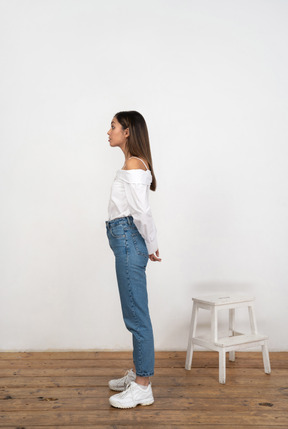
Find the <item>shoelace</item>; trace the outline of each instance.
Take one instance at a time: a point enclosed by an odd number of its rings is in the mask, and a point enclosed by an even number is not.
[[[127,390],[131,387],[131,383],[129,382],[126,386],[125,390],[120,393],[119,396],[121,398],[125,396],[127,392]]]
[[[127,380],[129,376],[130,371],[132,371],[132,369],[128,370],[127,370],[124,375],[124,381],[125,391],[129,385],[130,387],[131,382]]]
[[[129,370],[127,370],[124,375],[124,377],[127,377],[129,375],[130,371],[134,371],[131,369]]]

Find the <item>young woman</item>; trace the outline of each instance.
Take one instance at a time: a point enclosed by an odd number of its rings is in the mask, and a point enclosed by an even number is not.
[[[117,171],[112,187],[109,205],[109,219],[106,223],[107,233],[110,246],[115,255],[116,273],[124,322],[128,330],[132,333],[133,341],[133,354],[134,370],[128,370],[124,377],[109,382],[109,389],[122,392],[110,397],[110,405],[119,408],[131,408],[139,405],[151,405],[154,401],[149,377],[154,374],[154,344],[152,327],[149,313],[145,271],[149,259],[153,261],[160,261],[157,240],[156,230],[149,205],[149,189],[156,191],[156,181],[153,169],[147,126],[142,115],[135,111],[118,112],[112,120],[110,130],[108,131],[110,147],[120,147],[125,157],[125,162],[123,168]]]

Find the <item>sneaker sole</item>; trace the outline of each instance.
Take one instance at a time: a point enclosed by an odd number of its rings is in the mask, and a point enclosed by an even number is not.
[[[128,406],[126,404],[126,406],[119,404],[114,404],[109,400],[111,406],[112,406],[116,408],[127,409],[134,408],[139,405],[144,406],[148,406],[153,404],[154,402],[154,400],[152,401],[142,403],[138,403],[134,405]]]

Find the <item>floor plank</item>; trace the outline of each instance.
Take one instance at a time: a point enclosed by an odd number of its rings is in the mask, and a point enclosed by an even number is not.
[[[192,422],[186,425],[179,424],[175,425],[165,424],[166,425],[158,424],[143,424],[138,422],[136,427],[134,424],[130,425],[120,423],[108,425],[100,425],[101,429],[166,429],[183,429],[187,428],[196,429],[243,429],[243,425],[235,425],[231,426],[231,423],[218,425],[212,424],[214,425],[199,424]],[[63,429],[63,427],[66,429],[94,429],[100,426],[96,425],[87,425],[83,426],[75,425],[71,426],[69,425],[53,426],[53,429]],[[273,429],[273,426],[259,425],[245,425],[245,428],[250,429]],[[51,428],[51,426],[37,426],[25,425],[25,428],[20,426],[15,429],[44,429]],[[277,425],[277,428],[281,429],[287,429],[287,425]],[[15,426],[0,426],[4,429],[8,429],[15,428]]]
[[[36,423],[39,425],[47,425],[48,422],[50,426],[61,425],[84,425],[82,426],[97,424],[99,427],[108,423],[117,425],[121,419],[122,424],[150,424],[154,425],[159,424],[166,424],[174,425],[181,424],[187,425],[192,421],[198,424],[212,424],[216,425],[225,424],[246,425],[247,422],[251,425],[266,425],[276,427],[279,425],[287,425],[287,411],[264,411],[236,412],[234,410],[232,415],[230,411],[208,411],[204,412],[195,410],[166,410],[162,413],[153,410],[153,405],[150,407],[141,407],[131,410],[123,410],[113,409],[109,410],[83,411],[72,411],[62,412],[58,410],[49,411],[19,412],[0,414],[0,420],[1,424],[10,425],[32,425]]]
[[[248,407],[261,411],[273,407],[273,412],[279,411],[287,411],[287,398],[274,398],[273,403],[268,400],[267,396],[263,395],[258,398],[227,398],[224,402],[222,398],[207,398],[175,397],[158,398],[153,407],[153,411],[160,410],[196,410],[205,412],[211,410],[235,412],[239,411],[243,412]],[[4,400],[0,404],[0,413],[24,411],[51,411],[56,409],[60,411],[80,411],[111,410],[106,397],[96,398],[91,397],[87,398],[83,397],[79,398],[60,398],[47,395],[43,397],[19,399]]]
[[[185,352],[157,352],[155,374],[152,380],[155,403],[148,407],[140,407],[130,410],[120,410],[110,407],[108,399],[113,393],[109,390],[107,383],[110,378],[120,376],[126,369],[131,367],[131,352],[86,352],[56,352],[0,353],[0,428],[46,429],[50,428],[77,429],[153,428],[162,429],[192,428],[205,429],[248,429],[253,427],[261,429],[288,428],[288,358],[288,352],[270,353],[272,369],[271,376],[264,373],[261,353],[253,352],[243,352],[236,354],[236,362],[227,362],[227,381],[224,386],[218,383],[218,354],[213,352],[195,352],[191,371],[184,370]]]
[[[0,352],[0,360],[14,359],[19,360],[23,359],[36,360],[42,359],[45,360],[49,359],[56,360],[70,359],[75,360],[90,359],[94,360],[101,359],[116,361],[123,359],[131,359],[133,353],[129,351],[114,352],[108,351],[64,351],[52,352],[48,351],[46,352]],[[173,359],[179,359],[185,360],[186,352],[182,351],[169,351],[165,352],[155,352],[156,362],[162,359],[166,360]],[[213,356],[217,358],[217,353],[215,352],[203,351],[205,352],[196,351],[193,357],[194,360],[198,359],[201,360],[209,358]],[[244,352],[238,351],[235,356],[242,358],[248,355],[250,360],[262,358],[261,352]],[[281,360],[288,360],[287,352],[270,352],[270,357],[271,361],[275,357]]]
[[[106,367],[102,368],[96,367],[92,367],[56,368],[40,368],[30,367],[28,368],[23,368],[19,369],[15,368],[0,368],[0,376],[1,378],[17,376],[18,377],[97,377],[102,377],[102,376],[110,378],[119,375],[119,369]],[[173,373],[174,377],[183,377],[188,378],[199,376],[214,377],[218,372],[218,368],[210,368],[192,368],[191,371],[187,371],[183,368],[174,368]],[[264,367],[258,368],[227,368],[227,377],[236,375],[241,377],[250,376],[250,377],[261,376],[264,372]],[[156,368],[154,378],[160,377],[171,376],[171,368]],[[274,377],[288,377],[288,369],[282,369],[274,368],[272,375],[269,375],[265,378]],[[122,371],[126,371],[123,368]]]

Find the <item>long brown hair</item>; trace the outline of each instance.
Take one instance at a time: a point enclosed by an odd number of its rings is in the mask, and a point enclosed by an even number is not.
[[[153,191],[157,190],[156,189],[156,180],[153,168],[152,158],[151,154],[149,138],[147,126],[144,118],[139,112],[135,111],[124,111],[116,113],[115,117],[121,125],[124,130],[129,128],[129,135],[127,141],[127,147],[129,152],[131,156],[135,156],[147,160],[152,176],[152,182],[149,188]]]

